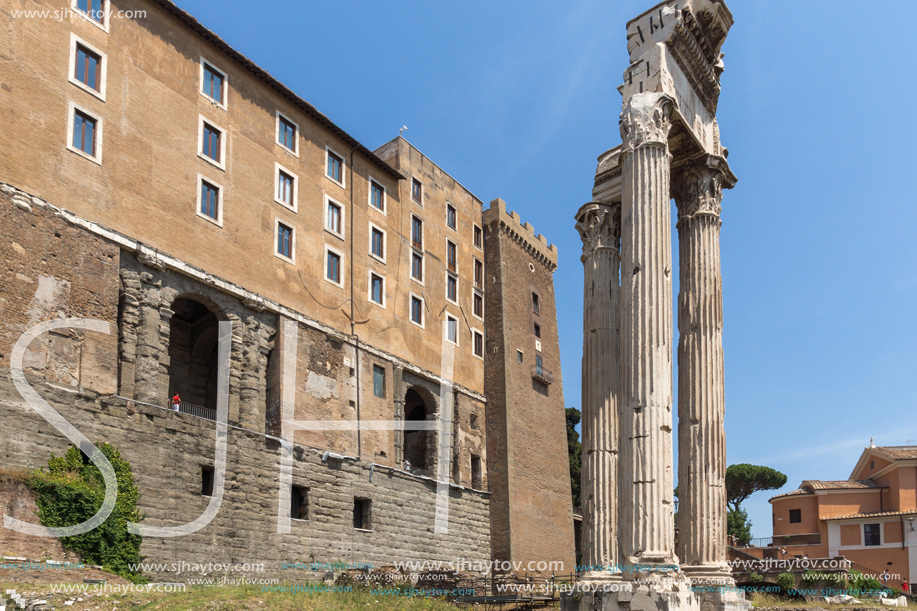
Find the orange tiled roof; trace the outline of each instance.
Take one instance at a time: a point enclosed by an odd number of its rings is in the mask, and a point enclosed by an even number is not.
[[[814,494],[811,490],[798,489],[793,491],[777,495],[768,500],[772,501],[776,499],[793,496]]]
[[[863,489],[882,488],[886,487],[873,480],[806,480],[801,483],[800,488],[808,488],[812,490],[827,490],[850,489]]]
[[[917,446],[882,446],[878,447],[871,447],[867,449],[879,456],[892,460],[910,460],[917,459]]]
[[[911,509],[913,510],[893,511],[877,512],[853,514],[847,514],[835,516],[828,516],[820,517],[821,520],[831,520],[850,519],[863,518],[888,517],[910,515],[917,515],[917,509]]]

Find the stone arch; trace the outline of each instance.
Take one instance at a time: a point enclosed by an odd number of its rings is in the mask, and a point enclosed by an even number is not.
[[[226,314],[211,301],[196,294],[183,294],[175,297],[169,305],[170,310],[168,344],[169,363],[167,367],[168,381],[168,396],[180,395],[181,401],[216,410],[218,358],[218,325],[221,320],[227,320]]]
[[[404,434],[404,456],[411,464],[411,471],[423,475],[430,475],[434,473],[437,459],[437,430],[406,430]],[[435,421],[437,414],[437,403],[435,395],[428,389],[420,385],[411,385],[405,393],[404,416],[405,422]]]

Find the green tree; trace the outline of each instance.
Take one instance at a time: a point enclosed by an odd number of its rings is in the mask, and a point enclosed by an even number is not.
[[[581,464],[581,448],[580,437],[575,427],[581,422],[582,415],[579,409],[573,407],[565,409],[567,432],[569,467],[570,472],[573,506],[575,510],[581,512],[581,490],[580,486]]]
[[[727,495],[727,503],[732,511],[738,511],[742,502],[755,492],[759,491],[779,489],[786,484],[787,479],[786,475],[772,468],[747,464],[736,464],[728,467],[725,480]]]
[[[739,546],[743,546],[747,544],[751,541],[751,528],[752,524],[747,515],[746,510],[741,509],[735,510],[729,509],[727,513],[727,534],[732,537],[735,537],[736,542]]]
[[[132,571],[128,565],[142,561],[140,554],[141,536],[127,532],[127,522],[140,522],[143,517],[137,508],[140,490],[135,486],[130,465],[112,445],[95,444],[111,463],[116,477],[118,491],[114,509],[105,522],[89,532],[74,536],[61,538],[62,545],[78,554],[84,563],[100,565],[114,573],[136,582],[145,580],[139,571]],[[43,468],[34,472],[29,483],[36,496],[39,519],[42,525],[49,527],[71,526],[88,520],[101,508],[105,495],[105,483],[100,470],[74,445],[59,458],[52,453],[47,470]]]

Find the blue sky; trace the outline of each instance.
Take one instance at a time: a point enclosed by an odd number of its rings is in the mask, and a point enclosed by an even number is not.
[[[916,38],[917,4],[900,0],[865,5],[848,0],[810,2],[731,0],[735,24],[723,49],[726,54],[718,119],[738,185],[724,196],[722,255],[724,285],[728,461],[767,464],[789,475],[788,491],[805,479],[846,479],[871,436],[881,445],[917,444],[917,316],[917,206]],[[582,272],[572,214],[590,198],[597,155],[618,143],[619,84],[627,64],[625,22],[650,7],[652,2],[626,0],[466,2],[278,2],[259,5],[233,1],[177,0],[180,5],[372,149],[395,137],[403,124],[409,140],[486,203],[499,196],[559,248],[561,265],[555,275],[566,404],[580,407]],[[758,493],[746,502],[756,536],[771,535],[769,493]]]

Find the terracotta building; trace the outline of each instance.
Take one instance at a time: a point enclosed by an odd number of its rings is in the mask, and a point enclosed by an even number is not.
[[[228,559],[265,555],[276,565],[306,558],[361,561],[487,559],[491,553],[490,410],[506,408],[485,396],[485,313],[492,305],[484,267],[502,263],[485,255],[483,202],[400,136],[373,152],[168,0],[103,0],[101,5],[77,0],[62,19],[14,18],[9,9],[59,9],[49,0],[6,0],[0,26],[12,34],[0,42],[4,62],[0,162],[4,212],[0,304],[7,316],[0,330],[0,361],[7,367],[17,339],[34,324],[54,317],[95,318],[110,323],[111,334],[54,332],[26,349],[25,371],[50,394],[47,400],[92,439],[113,442],[135,466],[149,525],[163,527],[193,521],[214,499],[214,447],[218,414],[219,323],[232,322],[227,420],[230,431],[224,509],[206,528],[186,537],[146,540],[143,554],[164,561],[205,548]],[[70,444],[18,399],[5,372],[1,397],[4,465],[34,468]],[[549,359],[557,373],[549,392],[555,400],[532,409],[563,413],[550,268],[540,269],[549,312],[540,324],[552,343]],[[565,449],[537,459],[568,486],[555,499],[567,509],[556,513],[557,546],[573,548],[568,526],[570,500]],[[294,456],[290,490],[280,492],[280,506],[291,506],[288,535],[277,530],[277,473],[287,447]],[[448,533],[434,532],[436,481],[446,481],[453,519]],[[322,428],[284,425],[284,414],[298,422],[395,422],[393,426]]]
[[[773,545],[785,548],[788,554],[804,554],[811,558],[832,558],[840,556],[878,573],[886,570],[911,584],[917,581],[917,460],[917,446],[893,446],[877,447],[873,445],[864,449],[849,479],[837,481],[806,480],[794,491],[771,498],[773,518]],[[892,579],[889,584],[900,588],[899,580]]]

